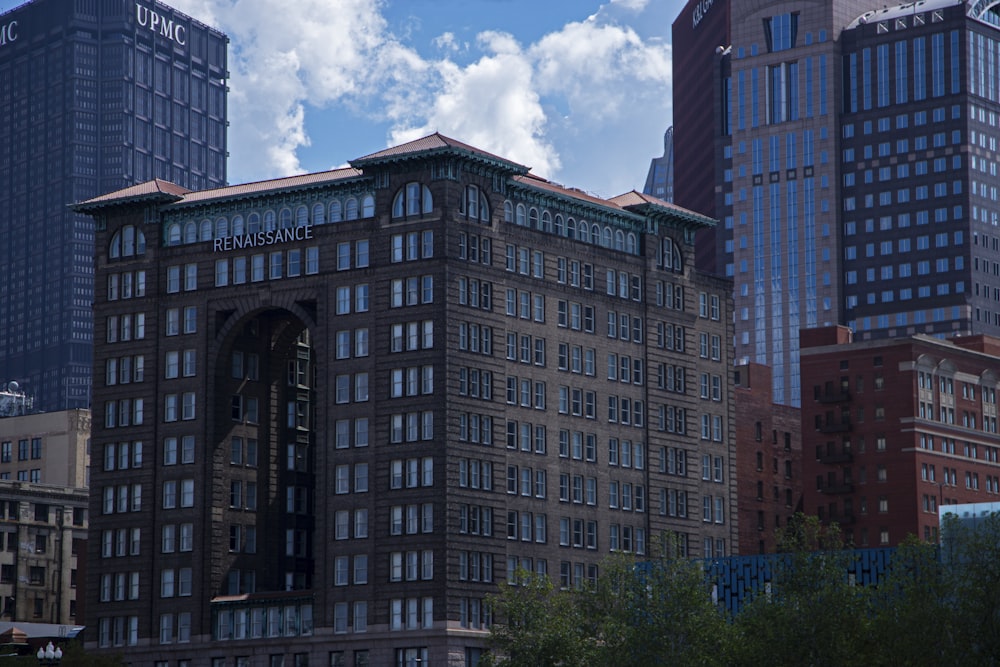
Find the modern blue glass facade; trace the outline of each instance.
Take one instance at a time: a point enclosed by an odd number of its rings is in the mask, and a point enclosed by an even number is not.
[[[700,266],[733,279],[736,326],[735,358],[772,366],[775,403],[796,406],[800,400],[798,336],[800,329],[840,323],[852,327],[861,339],[924,334],[943,336],[958,333],[1000,334],[1000,236],[997,232],[996,123],[1000,110],[998,13],[989,4],[938,0],[875,9],[869,0],[839,0],[835,2],[773,0],[735,6],[714,56],[718,73],[719,105],[714,216],[720,220],[713,261]],[[687,104],[688,92],[676,91],[675,108]],[[678,163],[696,159],[686,151],[677,152]],[[677,197],[686,202],[692,194],[679,187]],[[691,130],[675,122],[679,134]]]
[[[731,26],[731,45],[720,54],[721,87],[725,90],[721,139],[727,160],[717,211],[726,232],[717,260],[718,271],[733,279],[736,326],[736,359],[768,365],[773,369],[773,402],[796,406],[800,400],[798,330],[837,322],[840,317],[836,222],[837,181],[835,156],[837,115],[834,105],[839,28],[863,10],[863,3],[775,2],[734,8]]]

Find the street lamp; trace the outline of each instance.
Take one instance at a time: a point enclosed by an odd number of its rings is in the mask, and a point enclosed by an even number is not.
[[[54,647],[52,642],[50,640],[45,648],[39,648],[36,655],[39,664],[52,666],[59,665],[63,656],[63,650],[59,647]]]

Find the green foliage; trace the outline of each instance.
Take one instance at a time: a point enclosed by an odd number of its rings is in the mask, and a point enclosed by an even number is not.
[[[868,593],[864,587],[852,585],[846,577],[851,553],[843,550],[837,527],[823,526],[816,518],[799,515],[779,537],[779,550],[786,552],[775,563],[769,588],[757,593],[735,619],[736,646],[729,662],[735,665],[757,665],[768,664],[794,666],[802,665],[840,667],[869,664],[861,650],[869,633],[870,619]]]
[[[951,595],[947,571],[938,558],[937,547],[910,536],[896,550],[883,581],[872,592],[874,613],[872,625],[873,633],[871,665],[914,667],[929,664],[943,666],[956,664],[956,658],[959,654],[955,641],[955,617],[951,610],[953,599]]]
[[[597,585],[582,591],[557,591],[548,578],[521,571],[517,573],[518,586],[502,586],[501,592],[489,600],[497,620],[491,631],[490,644],[492,652],[484,664],[493,667],[587,666],[642,667],[658,664],[722,666],[723,648],[728,629],[726,620],[711,599],[710,591],[699,562],[675,556],[676,550],[668,541],[661,544],[660,555],[639,568],[634,557],[619,554],[605,561]]]
[[[982,518],[973,530],[952,520],[941,534],[947,536],[942,555],[936,546],[911,538],[899,546],[878,586],[857,586],[848,575],[854,552],[843,549],[839,532],[813,517],[797,516],[779,536],[780,554],[775,558],[768,586],[754,595],[734,618],[727,618],[714,603],[699,561],[679,557],[669,539],[664,539],[652,559],[641,561],[619,554],[604,561],[597,585],[582,591],[557,591],[548,578],[519,570],[517,587],[504,584],[491,601],[495,619],[490,638],[491,653],[483,664],[490,667],[642,667],[647,665],[781,667],[917,667],[1000,666],[1000,513]]]
[[[489,643],[493,651],[480,663],[486,667],[584,667],[592,664],[593,643],[586,632],[588,626],[573,593],[556,591],[549,577],[519,569],[515,574],[516,586],[502,585],[500,593],[487,599],[497,621],[492,628]]]
[[[950,600],[954,606],[954,619],[957,644],[967,656],[965,664],[988,665],[1000,665],[1000,569],[997,565],[1000,561],[1000,513],[993,513],[986,517],[982,517],[974,528],[962,525],[955,519],[946,520],[943,533],[947,536],[946,553],[943,558],[950,585]]]
[[[711,599],[711,592],[699,562],[676,556],[677,550],[670,540],[664,539],[660,546],[658,555],[638,569],[633,558],[621,556],[607,560],[596,589],[585,598],[588,618],[593,619],[594,628],[590,633],[598,639],[600,659],[595,665],[633,666],[638,667],[657,664],[708,665],[722,664],[724,639],[728,629],[724,616]]]

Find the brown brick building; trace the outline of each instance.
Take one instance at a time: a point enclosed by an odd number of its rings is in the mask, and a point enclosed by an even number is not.
[[[747,363],[736,367],[735,393],[736,435],[739,523],[739,550],[741,554],[774,553],[776,545],[776,530],[785,526],[795,511],[801,511],[802,481],[802,455],[800,409],[772,403],[770,368],[759,364]]]
[[[131,662],[168,666],[316,664],[475,664],[490,621],[483,599],[519,565],[547,574],[566,588],[599,576],[600,561],[613,551],[648,555],[661,532],[675,532],[685,554],[729,555],[737,544],[731,378],[731,285],[693,271],[693,237],[709,219],[634,192],[606,201],[536,178],[524,167],[437,134],[353,161],[351,168],[195,193],[159,180],[80,204],[97,221],[94,449],[105,465],[92,474],[89,605],[93,647],[127,651]],[[102,586],[107,579],[130,582],[124,588]]]
[[[996,396],[1000,373],[1000,340],[982,335],[937,339],[922,335],[889,340],[856,342],[844,326],[802,332],[802,395],[804,511],[840,524],[846,537],[858,546],[893,546],[910,534],[936,542],[939,505],[995,501],[1000,493],[1000,470]]]

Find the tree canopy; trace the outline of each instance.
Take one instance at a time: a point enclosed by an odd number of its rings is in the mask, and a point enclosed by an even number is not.
[[[739,611],[731,615],[715,603],[701,561],[679,557],[666,536],[652,558],[641,560],[615,553],[602,563],[597,583],[579,589],[557,590],[546,576],[518,571],[514,584],[504,583],[490,601],[494,618],[485,665],[492,667],[625,667],[664,664],[701,667],[713,665],[815,667],[954,665],[1000,666],[1000,532],[1000,514],[992,514],[970,528],[953,519],[941,533],[949,537],[943,558],[938,546],[910,538],[897,548],[878,585],[859,586],[849,574],[854,552],[844,548],[838,530],[812,517],[798,516],[778,537],[779,548],[768,584],[753,592]]]

